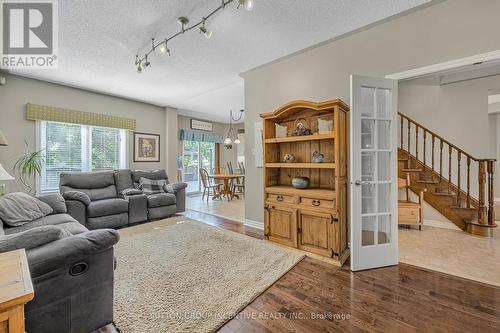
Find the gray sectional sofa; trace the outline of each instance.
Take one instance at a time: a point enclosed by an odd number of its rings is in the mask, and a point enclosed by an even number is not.
[[[169,183],[165,170],[146,171],[122,169],[123,170],[81,173],[62,173],[60,180],[60,191],[65,199],[69,214],[89,229],[112,228],[117,228],[140,222],[168,217],[174,214],[185,210],[185,189],[188,185],[184,183]],[[167,184],[165,188],[167,193],[144,194],[139,188],[139,181],[141,177],[153,180],[164,180]]]
[[[25,306],[26,332],[47,333],[59,332],[70,333],[82,333],[91,332],[113,321],[113,304],[114,262],[113,247],[119,240],[118,231],[110,229],[104,229],[90,231],[67,213],[64,200],[58,193],[37,197],[53,209],[51,214],[20,226],[10,227],[0,219],[0,253],[25,247],[35,294],[35,298]]]
[[[35,299],[27,304],[25,310],[27,332],[46,333],[84,333],[91,332],[113,322],[113,293],[115,260],[112,247],[119,241],[119,233],[113,229],[140,222],[167,217],[185,210],[185,183],[169,183],[165,170],[146,171],[116,170],[90,173],[66,173],[61,175],[60,186],[60,194],[43,195],[37,198],[52,208],[50,214],[18,226],[9,226],[0,219],[0,253],[19,248],[26,248],[35,294]],[[147,194],[138,188],[141,177],[151,180],[164,182],[161,193]],[[26,210],[19,200],[15,199],[18,209],[22,211]]]

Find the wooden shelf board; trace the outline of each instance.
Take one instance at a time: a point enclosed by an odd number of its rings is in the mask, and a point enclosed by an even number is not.
[[[317,140],[330,139],[334,139],[336,135],[334,131],[333,131],[329,133],[320,134],[316,134],[303,136],[293,136],[287,137],[273,138],[265,139],[265,143],[270,143],[291,142],[306,141]]]
[[[265,163],[265,168],[296,168],[305,169],[309,168],[314,169],[335,169],[336,167],[335,163]]]
[[[283,185],[278,185],[274,186],[269,186],[265,188],[266,192],[271,193],[281,193],[286,192],[286,194],[291,194],[303,196],[320,197],[318,198],[334,199],[336,196],[336,191],[329,189],[317,188],[297,189],[291,186]]]

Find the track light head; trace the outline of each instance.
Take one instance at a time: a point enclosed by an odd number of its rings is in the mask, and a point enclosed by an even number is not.
[[[253,9],[254,1],[252,0],[239,0],[238,7],[236,8],[240,8],[242,5],[247,11],[251,11]]]
[[[212,31],[207,29],[204,27],[200,27],[200,33],[203,33],[206,38],[209,39],[210,39],[212,35]]]
[[[142,62],[139,62],[137,70],[138,73],[142,73],[143,69],[143,65]]]

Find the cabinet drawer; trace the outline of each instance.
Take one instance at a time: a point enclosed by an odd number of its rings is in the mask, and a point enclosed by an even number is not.
[[[420,211],[419,207],[405,206],[400,205],[398,208],[398,224],[419,223],[420,223]]]
[[[300,200],[300,204],[309,207],[317,207],[322,208],[333,209],[334,207],[334,202],[333,200],[319,199],[303,197],[301,197]]]
[[[295,197],[290,195],[274,194],[269,193],[268,195],[267,193],[267,200],[275,202],[284,203],[289,203],[293,204],[297,202],[296,201]]]

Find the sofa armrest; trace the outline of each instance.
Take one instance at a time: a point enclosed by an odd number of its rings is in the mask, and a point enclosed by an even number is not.
[[[56,225],[46,225],[37,227],[21,232],[0,236],[0,252],[6,252],[24,248],[27,250],[41,246],[63,238],[72,236],[72,234]]]
[[[85,226],[86,224],[86,213],[87,206],[83,203],[81,201],[71,200],[66,200],[67,213],[81,224]]]
[[[46,194],[37,196],[37,199],[47,204],[53,209],[53,213],[51,214],[62,214],[67,213],[67,208],[63,196],[58,193],[52,193],[50,194]]]
[[[177,213],[178,212],[185,212],[186,192],[187,183],[171,183],[166,185],[165,186],[165,190],[169,193],[175,194],[176,198]]]
[[[145,194],[139,189],[132,188],[128,188],[123,190],[119,193],[119,196],[124,199],[128,198],[129,197],[140,195],[141,195]]]
[[[34,277],[53,271],[59,268],[83,261],[88,257],[105,251],[114,246],[119,240],[119,235],[117,231],[112,229],[101,229],[99,230],[94,230],[68,237],[63,238],[33,249],[27,251],[27,256],[31,274]]]
[[[180,182],[178,183],[170,183],[165,185],[165,188],[166,192],[170,193],[175,194],[180,191],[186,188],[187,187],[187,183]]]
[[[86,193],[78,191],[68,191],[63,193],[63,198],[66,200],[70,200],[79,201],[85,205],[85,206],[89,206],[91,202],[91,200],[89,196]]]

